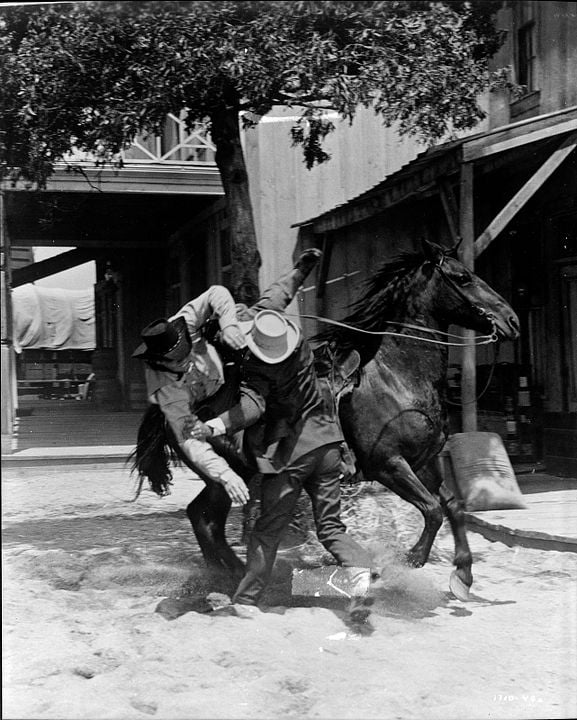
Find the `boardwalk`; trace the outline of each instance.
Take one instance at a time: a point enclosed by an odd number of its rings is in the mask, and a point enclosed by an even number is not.
[[[92,402],[86,402],[70,400],[45,400],[22,398],[19,419],[12,452],[17,452],[55,448],[75,448],[84,447],[95,448],[127,446],[134,446],[138,425],[142,416],[142,411],[124,412],[107,412],[100,409]]]
[[[467,525],[470,530],[480,533],[489,540],[499,541],[511,546],[515,545],[537,549],[577,552],[577,481],[566,478],[556,478],[543,474],[536,477],[528,478],[527,487],[523,489],[523,477],[519,476],[519,483],[528,507],[520,510],[485,511],[467,514]],[[535,493],[534,488],[540,489]]]

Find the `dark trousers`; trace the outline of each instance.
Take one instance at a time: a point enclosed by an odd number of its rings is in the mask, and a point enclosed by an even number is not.
[[[291,520],[299,497],[304,488],[311,498],[315,523],[319,540],[341,565],[352,567],[371,567],[370,555],[346,533],[346,527],[340,517],[340,450],[338,442],[317,449],[300,458],[284,471],[275,475],[264,475],[262,479],[261,504],[261,514],[247,543],[247,570],[233,597],[233,603],[256,605],[270,580],[279,543]]]

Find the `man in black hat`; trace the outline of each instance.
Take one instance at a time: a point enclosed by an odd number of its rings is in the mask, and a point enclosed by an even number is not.
[[[319,541],[344,567],[358,568],[348,585],[354,595],[363,596],[369,589],[371,557],[348,533],[340,517],[340,482],[342,475],[342,446],[344,438],[333,407],[325,400],[315,371],[312,350],[297,326],[280,313],[265,309],[258,313],[252,322],[244,323],[249,351],[244,358],[240,402],[228,411],[195,426],[191,434],[198,439],[245,430],[245,441],[263,475],[261,485],[261,512],[247,543],[247,570],[233,597],[234,606],[257,606],[270,579],[279,543],[290,522],[302,489],[310,495]]]
[[[201,405],[224,389],[225,377],[222,359],[214,346],[203,337],[202,329],[210,319],[216,318],[220,327],[220,340],[235,352],[246,347],[246,338],[239,324],[239,318],[246,320],[264,308],[284,309],[292,300],[298,288],[319,259],[322,253],[314,248],[303,253],[292,270],[270,286],[252,308],[236,305],[229,291],[221,286],[213,286],[185,305],[172,318],[155,320],[141,332],[142,342],[132,356],[144,360],[147,391],[149,402],[159,406],[177,445],[193,466],[224,487],[230,499],[237,504],[245,504],[249,498],[248,489],[244,481],[214,449],[207,441],[191,437],[191,430],[197,421],[196,412]]]

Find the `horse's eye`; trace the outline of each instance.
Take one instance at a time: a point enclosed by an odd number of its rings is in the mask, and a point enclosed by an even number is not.
[[[454,281],[460,286],[465,286],[472,282],[472,278],[469,273],[463,272],[464,273],[459,273],[454,276]]]

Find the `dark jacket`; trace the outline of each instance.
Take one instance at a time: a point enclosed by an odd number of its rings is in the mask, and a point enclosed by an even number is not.
[[[277,364],[267,364],[248,351],[243,362],[240,403],[220,416],[229,435],[248,427],[245,436],[246,449],[254,458],[260,471],[267,474],[280,472],[297,459],[318,448],[328,444],[343,441],[343,435],[329,399],[324,396],[314,368],[312,351],[307,341],[302,337],[294,352],[285,360]]]

